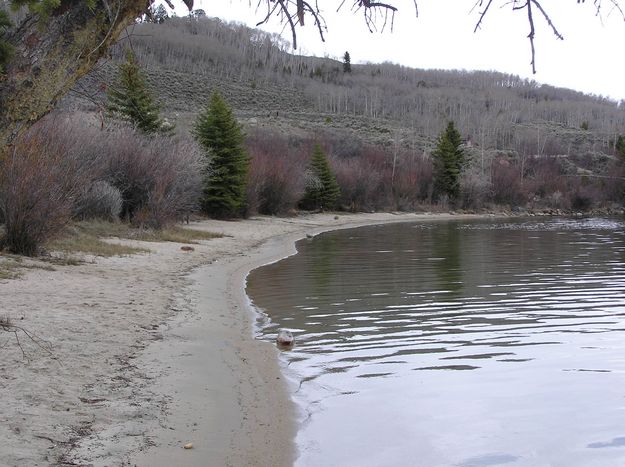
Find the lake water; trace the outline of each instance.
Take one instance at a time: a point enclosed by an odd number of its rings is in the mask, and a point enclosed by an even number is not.
[[[269,316],[261,324],[262,339],[273,340],[279,327],[294,330],[296,347],[281,354],[302,418],[296,441],[299,451],[298,466],[625,466],[625,222],[612,219],[557,219],[536,221],[516,220],[425,222],[369,227],[329,233],[298,243],[299,254],[250,273],[247,292],[257,307]]]

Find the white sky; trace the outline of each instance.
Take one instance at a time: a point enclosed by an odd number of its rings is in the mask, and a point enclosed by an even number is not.
[[[342,0],[318,0],[327,23],[326,43],[322,42],[309,16],[305,28],[298,27],[298,53],[339,58],[348,50],[353,64],[388,61],[416,68],[491,70],[516,74],[543,83],[610,97],[616,100],[625,99],[625,22],[618,12],[608,13],[608,0],[604,0],[604,10],[601,17],[596,17],[592,0],[577,5],[577,0],[545,0],[541,2],[565,40],[557,40],[546,23],[535,11],[537,75],[532,75],[530,47],[527,37],[529,29],[525,10],[513,13],[505,0],[495,0],[480,31],[473,33],[479,10],[470,11],[476,0],[418,0],[419,14],[417,19],[412,0],[386,0],[399,8],[393,30],[373,34],[368,31],[361,12],[352,14],[350,10],[353,0],[346,0],[340,12],[335,12]],[[194,8],[204,9],[209,16],[240,22],[252,27],[262,18],[265,10],[255,11],[258,0],[195,0]],[[261,29],[281,33],[286,40],[291,40],[290,30],[284,29],[277,16]],[[179,16],[186,13],[186,7],[179,2],[182,6],[176,9]]]

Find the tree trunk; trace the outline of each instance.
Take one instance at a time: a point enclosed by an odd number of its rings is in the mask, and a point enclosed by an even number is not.
[[[58,99],[65,95],[79,78],[86,74],[107,51],[123,30],[145,11],[152,0],[97,0],[94,8],[90,9],[84,0],[63,0],[60,7],[56,9],[48,19],[42,21],[35,15],[28,15],[9,36],[8,40],[15,48],[14,54],[7,67],[5,75],[0,77],[0,153],[6,150],[16,136],[28,128],[54,108]]]

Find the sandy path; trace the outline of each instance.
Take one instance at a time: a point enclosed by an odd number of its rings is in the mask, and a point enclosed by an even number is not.
[[[446,215],[368,214],[364,215],[315,215],[289,219],[259,218],[236,222],[203,221],[190,227],[224,233],[226,237],[201,242],[192,253],[181,252],[179,244],[128,242],[149,248],[152,253],[119,258],[99,258],[78,266],[57,267],[55,271],[31,270],[21,279],[0,282],[0,313],[50,342],[53,348],[52,356],[22,337],[25,359],[11,335],[0,335],[0,399],[3,403],[0,412],[0,465],[134,465],[141,466],[198,465],[291,465],[295,455],[292,441],[295,434],[294,411],[280,373],[275,345],[255,340],[251,329],[254,318],[242,288],[248,271],[294,252],[294,240],[326,230],[378,223],[451,217]],[[194,449],[181,449],[187,442],[193,442]]]

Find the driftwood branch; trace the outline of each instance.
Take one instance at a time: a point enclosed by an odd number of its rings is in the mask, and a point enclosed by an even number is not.
[[[0,317],[0,331],[1,331],[13,334],[16,344],[20,350],[24,359],[30,361],[30,360],[24,348],[20,339],[20,336],[25,337],[50,356],[54,357],[51,344],[45,340],[23,327],[14,324],[10,318],[6,317]]]

